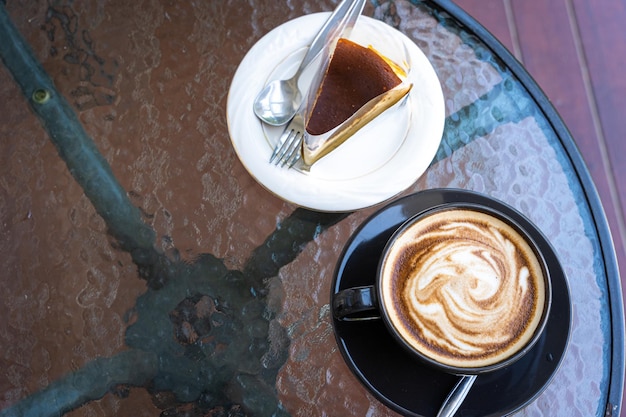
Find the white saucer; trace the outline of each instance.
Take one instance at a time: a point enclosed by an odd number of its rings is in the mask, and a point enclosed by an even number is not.
[[[286,200],[303,207],[320,211],[350,211],[374,205],[393,197],[413,184],[428,167],[436,153],[442,137],[445,116],[444,99],[437,75],[425,55],[408,37],[383,22],[364,16],[360,17],[349,38],[365,47],[371,45],[378,51],[399,64],[406,62],[410,69],[408,78],[413,87],[408,97],[379,116],[330,154],[315,164],[308,173],[274,166],[269,161],[273,148],[284,128],[271,127],[262,123],[253,113],[253,101],[257,94],[269,81],[280,78],[288,78],[294,73],[310,42],[331,13],[318,13],[300,17],[282,24],[260,39],[245,56],[235,73],[228,96],[227,113],[229,132],[236,153],[250,174],[269,191]],[[304,72],[300,86],[305,88],[313,76]]]

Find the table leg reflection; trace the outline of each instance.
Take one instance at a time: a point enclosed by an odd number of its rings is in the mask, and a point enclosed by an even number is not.
[[[344,218],[347,214],[327,214],[297,209],[257,248],[241,271],[228,269],[221,260],[210,254],[199,255],[193,262],[182,261],[173,250],[166,255],[154,247],[156,232],[142,220],[140,211],[133,206],[106,162],[84,130],[70,106],[58,92],[8,18],[4,6],[0,3],[0,37],[5,40],[0,47],[0,56],[31,105],[68,168],[106,224],[121,249],[130,253],[141,277],[147,281],[148,289],[137,301],[132,312],[133,317],[125,335],[125,342],[130,349],[108,358],[100,358],[53,382],[7,409],[0,412],[0,416],[59,415],[102,397],[111,390],[122,393],[130,386],[144,386],[168,408],[182,406],[202,410],[244,410],[255,415],[287,415],[281,408],[275,389],[276,374],[287,358],[289,341],[285,331],[274,318],[275,313],[268,303],[268,285],[280,268],[295,259],[309,241],[327,228]]]

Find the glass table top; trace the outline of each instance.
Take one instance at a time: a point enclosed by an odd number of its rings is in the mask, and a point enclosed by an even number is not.
[[[193,415],[237,416],[250,415],[434,415],[441,398],[418,401],[422,406],[396,404],[412,389],[385,373],[370,387],[350,361],[351,348],[336,336],[329,300],[338,283],[337,267],[354,242],[367,242],[421,204],[459,188],[495,198],[525,214],[545,236],[562,270],[562,288],[571,301],[554,331],[567,337],[559,366],[549,364],[555,356],[538,358],[536,368],[554,370],[513,409],[501,400],[494,409],[484,404],[524,383],[510,379],[494,382],[494,391],[471,402],[464,415],[619,415],[624,376],[622,295],[611,238],[595,188],[567,129],[529,75],[487,32],[450,2],[371,1],[363,13],[398,29],[419,47],[433,66],[443,89],[446,116],[442,142],[428,169],[414,184],[393,199],[353,212],[321,212],[300,208],[279,198],[254,180],[232,150],[225,109],[232,77],[247,51],[270,30],[301,15],[333,9],[335,1],[126,2],[115,0],[107,2],[41,2],[0,4],[0,28],[2,65],[0,69],[0,134],[1,291],[0,314],[0,416],[71,415]],[[435,375],[432,383],[447,386],[449,378]]]

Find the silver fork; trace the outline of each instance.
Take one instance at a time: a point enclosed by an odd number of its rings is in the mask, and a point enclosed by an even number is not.
[[[274,150],[270,159],[270,163],[283,167],[286,165],[290,168],[294,166],[301,157],[301,150],[303,139],[305,134],[303,112],[299,110],[296,114],[282,134]]]

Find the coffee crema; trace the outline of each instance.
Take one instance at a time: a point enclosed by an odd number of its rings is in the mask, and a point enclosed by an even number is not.
[[[446,365],[463,368],[476,368],[489,366],[507,359],[523,348],[533,336],[541,321],[546,299],[546,287],[542,267],[534,252],[523,236],[505,222],[481,211],[464,208],[453,208],[435,212],[417,221],[402,233],[393,244],[382,265],[380,288],[382,301],[386,308],[388,319],[408,345],[423,355]]]

